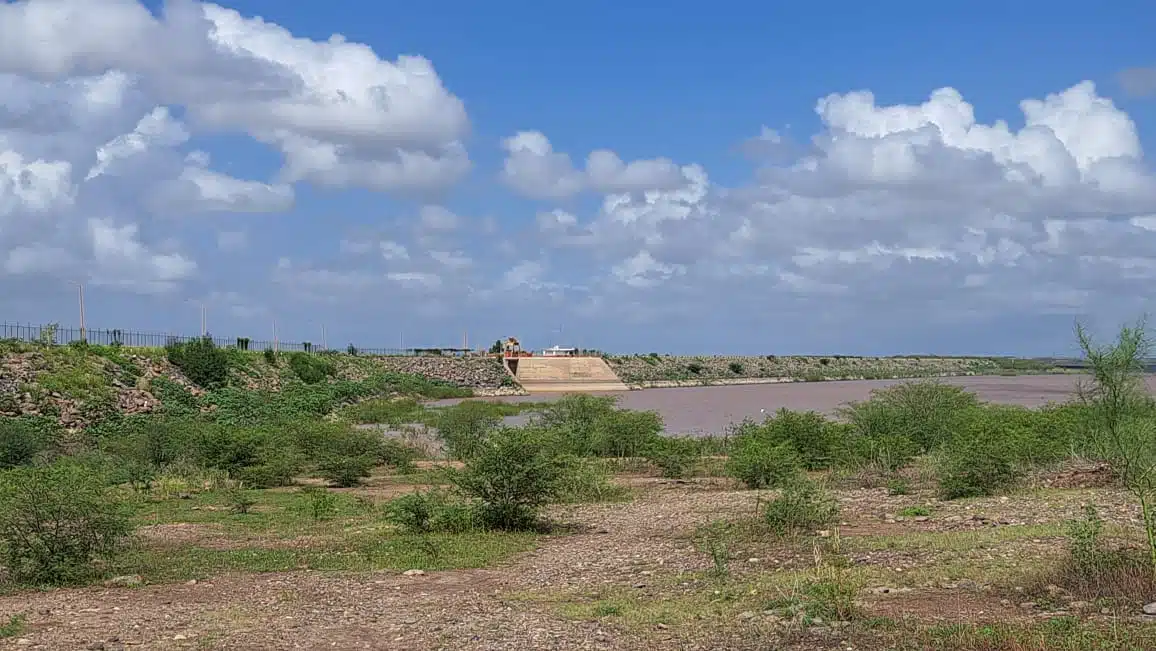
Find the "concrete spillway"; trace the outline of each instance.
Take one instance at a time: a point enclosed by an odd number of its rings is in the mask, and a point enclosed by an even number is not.
[[[529,393],[563,392],[627,391],[628,389],[604,360],[598,357],[518,357],[506,359],[507,366],[518,381]]]

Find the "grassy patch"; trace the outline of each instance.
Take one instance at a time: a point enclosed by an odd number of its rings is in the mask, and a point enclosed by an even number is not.
[[[921,627],[908,625],[901,627],[900,634],[891,638],[890,643],[899,651],[933,648],[955,651],[1140,651],[1156,647],[1156,631],[1149,626],[1091,623],[1072,617],[1055,617],[1039,623],[1029,624],[985,624],[963,623]]]
[[[302,541],[300,545],[288,547],[250,547],[234,549],[220,549],[189,545],[139,549],[122,557],[115,568],[118,573],[139,574],[148,582],[159,583],[201,579],[229,572],[271,572],[301,570],[346,571],[406,570],[411,569],[441,570],[485,567],[535,547],[536,535],[523,533],[478,533],[414,536],[393,534],[385,531],[362,531],[331,540]]]
[[[16,614],[9,617],[5,620],[0,620],[0,639],[11,638],[20,635],[25,629],[25,616],[21,614]]]

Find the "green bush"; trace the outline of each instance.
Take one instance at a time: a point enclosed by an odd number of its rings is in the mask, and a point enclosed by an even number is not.
[[[727,474],[743,482],[748,488],[755,489],[777,487],[798,475],[802,468],[802,459],[790,442],[777,442],[770,438],[759,433],[743,433],[735,442],[726,466]]]
[[[463,469],[451,475],[453,483],[462,494],[479,500],[478,513],[482,523],[491,528],[503,530],[525,530],[535,525],[540,508],[556,496],[561,476],[561,468],[541,431],[533,428],[517,428],[501,427],[492,432],[474,455],[467,460]]]
[[[569,454],[565,454],[554,459],[560,469],[558,484],[554,501],[562,503],[580,503],[614,501],[624,498],[627,494],[626,488],[613,483],[609,471],[598,461]]]
[[[646,458],[659,469],[662,477],[669,478],[687,478],[693,476],[697,468],[701,455],[699,443],[690,437],[658,437],[646,452]]]
[[[864,402],[853,402],[839,412],[853,427],[857,435],[873,439],[888,437],[903,437],[916,444],[920,451],[928,451],[952,438],[956,420],[960,412],[979,405],[976,396],[958,387],[933,381],[904,382],[872,391],[870,399]]]
[[[0,469],[30,464],[49,449],[53,443],[55,426],[49,420],[24,417],[16,418],[0,417]]]
[[[501,419],[485,403],[469,401],[465,401],[453,407],[441,411],[436,418],[434,424],[447,452],[452,458],[465,461],[479,454],[491,433],[501,425]]]
[[[634,457],[641,456],[659,439],[664,426],[661,416],[656,411],[639,411],[617,409],[603,413],[597,420],[594,427],[593,452],[598,457]]]
[[[766,505],[764,512],[764,520],[777,535],[787,535],[811,530],[834,522],[839,512],[838,503],[822,485],[804,476],[798,476],[785,484],[780,495]]]
[[[289,366],[293,373],[303,382],[307,384],[320,384],[336,373],[332,363],[320,356],[297,352],[290,355],[289,360]]]
[[[444,490],[431,490],[424,492],[413,492],[390,500],[385,506],[385,516],[388,521],[396,525],[407,533],[422,534],[435,532],[456,533],[464,533],[476,529],[478,525],[474,510],[467,504],[457,499]]]
[[[953,499],[994,495],[1010,487],[1016,482],[1017,474],[1014,459],[1014,444],[1005,439],[1001,429],[980,426],[962,434],[942,449],[936,465],[939,478],[939,491],[942,499]]]
[[[203,388],[212,388],[224,385],[228,378],[229,358],[227,352],[217,347],[210,337],[206,336],[185,342],[170,342],[166,347],[166,358],[183,373],[193,383]]]
[[[751,438],[760,438],[775,444],[788,444],[797,452],[803,467],[812,470],[830,467],[847,443],[851,428],[845,424],[828,421],[823,415],[813,411],[802,412],[781,408],[758,424],[748,420],[739,425],[735,432],[736,440]]]
[[[271,348],[266,348],[263,352],[263,356],[267,364],[276,368],[277,364],[277,355],[275,351]]]
[[[728,365],[729,370],[733,373],[737,375],[741,375],[743,373],[744,369],[743,365],[738,362],[730,362]]]
[[[133,529],[123,503],[106,490],[104,478],[90,469],[73,463],[59,463],[54,465],[15,469],[0,473],[0,542],[5,554],[5,565],[11,578],[20,583],[43,585],[57,585],[77,581],[99,571],[98,562],[112,560]]]
[[[569,394],[543,408],[534,420],[535,425],[554,432],[560,437],[559,443],[565,446],[565,451],[580,456],[590,456],[594,454],[596,445],[605,438],[600,431],[606,418],[612,416],[616,410],[617,398],[612,396],[596,396],[585,394]]]
[[[334,454],[323,458],[318,465],[318,471],[320,475],[336,487],[353,487],[359,485],[363,479],[369,476],[376,463],[376,459],[368,455],[361,455],[347,456]]]

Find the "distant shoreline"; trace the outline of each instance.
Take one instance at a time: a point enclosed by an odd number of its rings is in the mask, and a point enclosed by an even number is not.
[[[1045,375],[1063,375],[1080,374],[1081,370],[1073,369],[1057,369],[1045,371],[1025,371],[1008,374],[1004,373],[947,373],[912,376],[899,375],[890,377],[846,377],[815,379],[791,377],[744,378],[685,380],[661,380],[627,383],[630,390],[637,390],[667,388],[686,388],[711,386],[794,383],[821,383],[847,381],[882,380],[914,380],[959,377],[997,377],[1002,376],[1011,377]]]

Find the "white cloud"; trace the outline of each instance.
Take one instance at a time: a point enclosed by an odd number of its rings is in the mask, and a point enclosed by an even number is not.
[[[587,157],[585,172],[575,169],[568,155],[555,151],[545,135],[537,131],[524,131],[502,140],[502,146],[507,153],[501,177],[504,182],[518,193],[537,199],[560,199],[572,196],[586,189],[603,193],[621,193],[673,190],[688,184],[684,170],[668,159],[662,158],[624,163],[614,152],[607,150],[595,150]]]

